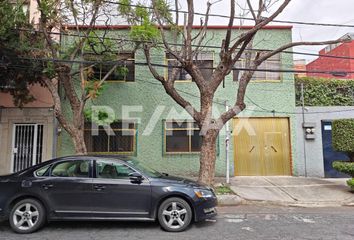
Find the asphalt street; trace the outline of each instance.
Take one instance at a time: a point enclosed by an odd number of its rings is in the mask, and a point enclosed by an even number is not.
[[[12,232],[9,226],[6,222],[0,223],[0,240],[17,239],[65,240],[82,240],[97,239],[101,240],[120,239],[144,239],[148,240],[185,239],[189,240],[206,239],[210,240],[215,239],[288,239],[337,239],[344,240],[349,239],[354,240],[354,207],[328,208],[296,208],[268,206],[239,206],[237,207],[227,207],[219,208],[219,215],[215,220],[194,224],[187,231],[180,233],[169,233],[162,231],[157,223],[115,222],[54,222],[47,224],[44,228],[37,232],[29,235],[19,235]]]

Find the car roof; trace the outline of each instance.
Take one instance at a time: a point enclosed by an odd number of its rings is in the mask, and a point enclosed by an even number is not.
[[[88,154],[84,155],[72,155],[60,157],[52,160],[86,160],[89,158],[94,160],[99,159],[103,159],[101,158],[112,160],[120,160],[124,161],[131,160],[133,159],[130,157],[118,155],[107,155],[91,154]]]

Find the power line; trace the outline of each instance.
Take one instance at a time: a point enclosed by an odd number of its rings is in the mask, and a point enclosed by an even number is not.
[[[247,108],[244,110],[248,110],[250,111],[266,113],[279,114],[287,114],[292,115],[301,114],[303,113],[294,112],[280,111],[274,110],[270,110],[265,108],[261,106],[255,102],[250,98],[246,95],[246,97],[250,102],[262,110],[252,109]],[[353,111],[354,113],[354,108],[352,109],[337,110],[331,111],[324,111],[308,112],[304,114],[311,114],[330,113],[350,112]],[[178,91],[190,96],[196,98],[200,99],[200,96],[194,94],[189,92],[184,91],[180,89],[177,89]],[[156,82],[152,82],[147,80],[137,79],[137,81],[148,83],[153,85],[157,85],[162,86],[160,83]],[[222,102],[220,102],[213,100],[213,103],[223,106],[225,106],[224,100],[227,100],[225,99],[224,98]],[[234,107],[229,105],[230,109],[231,108]]]
[[[129,39],[123,38],[107,37],[91,36],[88,37],[83,35],[73,33],[53,32],[46,32],[49,34],[56,35],[60,35],[85,38],[101,39],[112,40],[130,42],[137,42],[137,41]],[[354,57],[344,56],[337,56],[325,54],[312,53],[295,51],[285,50],[282,51],[282,53],[309,56],[321,57],[339,59],[345,59],[354,60]],[[271,49],[251,48],[247,48],[244,50],[255,51],[263,51],[268,52],[273,50]],[[35,32],[44,33],[44,31],[31,29],[12,29],[14,30],[31,32]],[[221,46],[211,45],[203,45],[204,48],[217,49],[221,49]],[[172,46],[184,46],[184,44],[174,43],[169,43],[171,42],[167,43]],[[165,43],[161,42],[153,42],[156,44],[162,45]],[[141,40],[140,42],[149,43],[153,43],[150,41],[145,41]],[[191,46],[196,47],[199,45],[192,44]]]
[[[303,114],[301,113],[294,112],[280,111],[267,109],[261,106],[254,101],[249,97],[246,94],[246,98],[253,104],[257,107],[261,109],[262,110],[252,109],[247,108],[244,110],[249,110],[249,111],[266,113],[277,114],[286,114],[290,115],[295,114]],[[334,113],[354,111],[354,107],[353,109],[338,110],[330,111],[326,111],[308,112],[304,114],[310,114],[329,113]],[[197,95],[193,93],[180,89],[177,88],[177,91],[189,96],[200,99],[200,96]],[[162,84],[158,82],[154,82],[146,80],[138,79],[137,78],[134,80],[157,86],[161,86],[162,88]],[[223,106],[224,106],[224,101],[220,102],[213,100],[213,103]],[[232,105],[228,107],[232,108]]]
[[[324,26],[329,27],[339,27],[354,28],[354,25],[341,24],[325,23],[307,22],[299,21],[279,20],[272,20],[272,22],[281,23],[293,24],[302,25]],[[146,9],[154,10],[154,8],[152,7],[145,6],[141,5],[129,4],[124,4],[119,2],[105,1],[107,3],[125,6],[136,7],[138,7]],[[208,16],[224,18],[230,19],[230,16],[210,13],[208,14],[198,12],[194,12],[194,15],[205,16],[209,15]],[[235,16],[234,19],[243,20],[249,20],[254,21],[254,19],[249,17],[247,17]],[[184,14],[188,14],[188,11],[182,10],[169,9],[169,11],[174,12],[182,13]],[[263,19],[267,19],[266,17]]]
[[[354,71],[347,71],[335,70],[327,71],[307,70],[285,69],[257,69],[237,67],[233,67],[235,68],[231,68],[231,70],[247,71],[262,72],[286,73],[315,73],[335,75],[338,74],[345,74],[345,75],[349,74],[354,73]],[[117,64],[124,63],[125,62],[121,60],[113,61],[97,61],[75,60],[58,59],[52,58],[18,58],[20,59],[27,60],[53,62],[73,63],[92,64],[99,64],[112,65],[112,66]],[[172,66],[164,64],[151,63],[152,66],[159,67],[167,68]],[[133,64],[140,66],[146,66],[149,64],[146,62],[136,62]],[[205,69],[214,70],[217,68],[213,67],[199,67],[199,69]],[[184,68],[181,66],[175,66],[172,68]]]

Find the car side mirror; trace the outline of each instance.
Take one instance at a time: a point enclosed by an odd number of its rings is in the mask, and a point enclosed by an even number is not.
[[[138,172],[134,172],[129,174],[129,179],[133,182],[141,182],[143,180],[143,176],[139,173]]]

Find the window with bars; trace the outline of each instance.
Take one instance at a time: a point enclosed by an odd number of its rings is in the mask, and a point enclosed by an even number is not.
[[[251,80],[252,81],[280,81],[281,79],[281,73],[276,71],[281,69],[281,61],[280,54],[276,54],[262,63],[258,68],[259,69],[269,70],[273,70],[276,72],[264,71],[255,71]],[[245,70],[233,70],[233,80],[235,81],[239,81],[244,71]],[[239,61],[237,61],[234,67],[237,68],[246,68],[245,63],[244,57],[241,57]]]
[[[201,146],[201,141],[200,130],[196,123],[192,121],[174,120],[166,120],[164,124],[165,151],[165,153],[196,153],[200,152]]]
[[[201,52],[196,55],[194,60],[193,60],[195,64],[199,67],[204,79],[208,80],[211,76],[213,72],[213,53],[211,52]],[[181,68],[177,68],[176,66],[178,66],[178,62],[174,56],[168,53],[166,53],[166,60],[168,67],[167,75],[168,79],[172,79],[172,73],[173,69],[177,69],[177,73],[175,79],[177,81],[193,81],[192,78],[188,72]]]
[[[89,122],[85,122],[84,136],[86,145],[88,153],[101,153],[122,154],[126,154],[130,155],[135,153],[136,143],[136,124],[132,122],[116,122],[112,123],[108,126],[97,126],[96,124]]]
[[[119,59],[123,59],[116,69],[116,70],[111,73],[105,81],[120,82],[135,82],[135,66],[134,53],[130,52],[131,53],[119,53]],[[103,79],[112,68],[116,64],[111,62],[106,64],[102,63],[103,64],[95,64],[92,68],[93,72],[91,78],[97,80]],[[93,54],[85,54],[85,60],[94,61],[101,61],[101,57]]]

